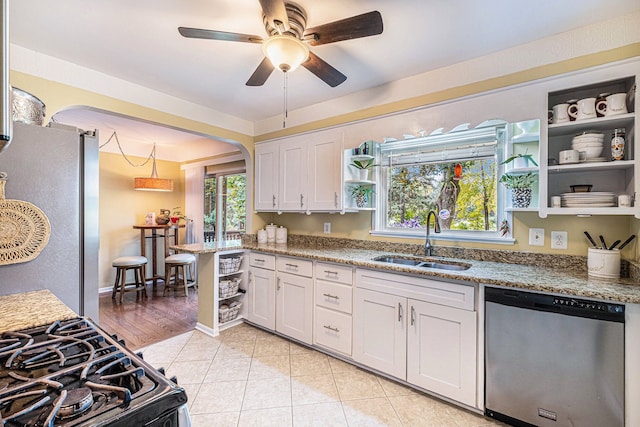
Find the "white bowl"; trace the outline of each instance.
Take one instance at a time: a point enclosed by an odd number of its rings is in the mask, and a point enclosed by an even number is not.
[[[573,148],[576,150],[587,153],[585,154],[587,159],[599,157],[603,150],[602,146],[598,147],[588,147],[577,149],[579,148]]]
[[[603,142],[604,140],[604,135],[602,134],[584,134],[586,135],[576,136],[571,140],[574,142]]]
[[[603,143],[599,142],[589,142],[581,143],[576,142],[572,143],[572,148],[574,149],[590,147],[603,147]]]

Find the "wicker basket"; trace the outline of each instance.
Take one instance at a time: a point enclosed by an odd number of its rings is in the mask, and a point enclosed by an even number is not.
[[[238,271],[240,267],[242,259],[242,256],[238,257],[234,257],[222,258],[220,260],[220,274],[227,274],[234,273]]]
[[[240,283],[242,279],[240,278],[236,278],[232,280],[226,280],[220,281],[219,286],[219,299],[227,298],[233,296],[238,293]]]
[[[232,307],[221,307],[219,310],[219,323],[224,323],[229,322],[236,319],[238,315],[240,308],[242,304],[240,303],[236,303],[238,304]]]

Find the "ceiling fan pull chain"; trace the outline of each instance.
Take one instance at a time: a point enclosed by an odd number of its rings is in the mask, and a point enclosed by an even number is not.
[[[288,116],[288,74],[287,72],[283,72],[284,78],[284,101],[283,99],[284,104],[283,107],[284,111],[283,124],[283,128],[286,128],[286,120]]]

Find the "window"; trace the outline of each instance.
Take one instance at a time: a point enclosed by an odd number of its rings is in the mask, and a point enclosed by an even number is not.
[[[442,233],[437,237],[465,240],[490,240],[498,237],[498,228],[503,218],[498,199],[499,152],[504,134],[504,126],[500,126],[386,143],[379,146],[381,162],[379,174],[378,202],[374,233],[410,237],[424,238],[427,214],[431,210],[436,212]]]
[[[246,216],[246,175],[242,172],[237,174],[205,176],[204,207],[204,241],[209,242],[218,239],[236,240],[245,232]]]

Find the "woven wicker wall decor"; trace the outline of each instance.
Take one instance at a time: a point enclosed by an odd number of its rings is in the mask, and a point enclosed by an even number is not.
[[[0,265],[17,264],[35,259],[48,243],[51,231],[49,220],[42,210],[29,202],[5,199],[6,174],[0,172]]]

